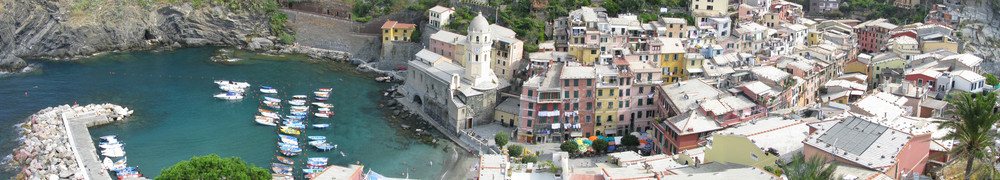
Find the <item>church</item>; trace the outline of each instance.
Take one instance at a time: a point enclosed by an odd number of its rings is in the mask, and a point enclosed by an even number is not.
[[[459,130],[472,128],[476,125],[492,122],[492,114],[499,97],[499,90],[510,85],[506,80],[498,78],[491,67],[491,54],[493,50],[493,34],[489,23],[481,13],[470,22],[467,30],[469,35],[458,43],[465,46],[462,59],[451,59],[442,55],[426,49],[422,50],[415,55],[416,59],[408,62],[407,79],[400,90],[409,102],[415,104],[421,109],[410,109],[414,111],[420,111],[428,115],[438,124],[455,133]]]

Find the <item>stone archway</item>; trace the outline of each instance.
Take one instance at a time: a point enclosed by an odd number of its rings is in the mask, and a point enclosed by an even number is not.
[[[418,105],[422,105],[422,98],[418,95],[414,95],[413,102],[414,102]]]

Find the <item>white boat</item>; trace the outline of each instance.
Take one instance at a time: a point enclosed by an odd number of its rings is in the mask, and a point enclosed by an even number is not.
[[[291,100],[290,99],[289,104],[293,105],[297,105],[302,106],[300,105],[305,105],[306,101],[304,100],[298,99],[294,99],[296,100]]]
[[[228,92],[224,93],[220,93],[213,96],[220,99],[229,100],[238,100],[243,98],[244,96],[238,93],[232,92]]]
[[[235,92],[240,93],[245,92],[245,88],[243,87],[228,85],[222,85],[218,88],[224,91]]]
[[[329,97],[330,93],[331,92],[325,91],[316,91],[314,92],[315,96],[320,97]]]
[[[103,149],[120,148],[123,148],[121,147],[125,144],[119,143],[114,143],[110,144],[100,144],[99,147],[101,147]]]
[[[102,150],[101,153],[103,156],[112,157],[121,157],[125,155],[125,151],[120,148],[113,148],[115,149],[110,149]]]
[[[276,113],[272,112],[271,112],[261,112],[261,114],[262,116],[274,119],[277,119],[281,117]]]
[[[263,88],[259,90],[263,93],[272,94],[276,94],[279,92],[275,89],[265,89]]]
[[[256,117],[255,122],[262,125],[271,126],[277,126],[273,119],[263,118],[257,118]]]
[[[316,117],[323,118],[327,118],[330,116],[326,113],[316,113],[314,114]]]
[[[309,97],[305,95],[304,95],[294,95],[293,98],[298,99],[304,99]]]
[[[114,163],[109,157],[105,157],[102,162],[102,164],[106,169],[111,170],[113,167],[114,169]]]
[[[226,80],[216,80],[215,83],[219,85],[230,85],[237,86],[245,88],[252,86],[248,83],[246,82],[237,82]]]

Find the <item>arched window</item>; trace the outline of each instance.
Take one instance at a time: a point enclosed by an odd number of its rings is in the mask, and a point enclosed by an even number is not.
[[[476,42],[479,43],[480,41],[479,36],[476,36]]]
[[[475,55],[475,62],[479,62],[479,55],[477,55],[479,54]]]

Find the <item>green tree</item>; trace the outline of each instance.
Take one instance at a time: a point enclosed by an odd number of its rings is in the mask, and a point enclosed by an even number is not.
[[[162,173],[154,179],[246,179],[271,179],[272,177],[266,169],[249,165],[237,157],[221,158],[218,155],[212,154],[207,156],[193,157],[187,161],[182,161],[172,166],[162,170]]]
[[[579,150],[577,143],[576,143],[573,141],[564,141],[560,146],[560,150],[567,152],[571,153],[569,154],[577,153]]]
[[[634,147],[638,146],[640,142],[639,141],[638,137],[637,137],[633,135],[627,135],[623,137],[621,141],[622,141],[621,144],[628,147]]]
[[[507,144],[509,140],[509,136],[507,133],[501,132],[494,135],[494,139],[497,145],[498,146],[502,148],[503,147]]]
[[[412,32],[409,40],[412,42],[417,42],[417,43],[421,42],[422,37],[422,33],[420,29],[421,28],[415,28]]]
[[[610,15],[616,15],[618,14],[620,10],[620,6],[613,0],[606,0],[599,5],[604,8],[605,8],[607,13]]]
[[[598,139],[594,141],[593,142],[591,146],[598,152],[604,152],[608,150],[608,148],[609,144],[607,140],[602,139]]]
[[[1000,84],[1000,80],[994,75],[989,73],[983,73],[983,76],[986,77],[986,84],[987,84],[995,86],[999,84]],[[998,4],[1000,4],[999,2]]]
[[[945,100],[955,107],[949,112],[955,115],[958,119],[946,121],[938,121],[940,129],[954,129],[941,139],[948,140],[956,140],[960,143],[954,145],[949,153],[959,158],[964,158],[966,163],[965,168],[965,179],[967,180],[974,175],[982,175],[985,173],[995,172],[994,168],[977,168],[979,171],[973,172],[974,162],[992,162],[996,158],[995,154],[990,152],[996,152],[994,140],[999,137],[996,130],[992,128],[1000,119],[1000,114],[992,109],[996,106],[997,98],[997,94],[992,92],[977,93],[979,94],[963,93],[957,93],[951,98]]]
[[[508,152],[511,157],[520,157],[523,153],[524,148],[522,146],[518,145],[510,145],[512,146],[508,146]]]
[[[834,177],[834,172],[838,166],[836,162],[828,163],[827,159],[815,156],[807,160],[801,152],[793,156],[793,161],[789,164],[781,168],[781,173],[790,179],[813,180],[827,180],[842,179],[840,178]]]

